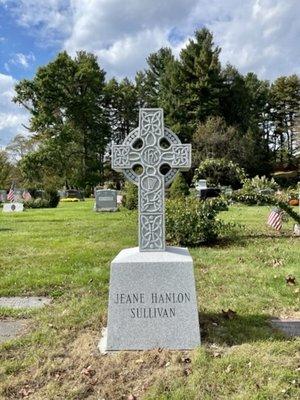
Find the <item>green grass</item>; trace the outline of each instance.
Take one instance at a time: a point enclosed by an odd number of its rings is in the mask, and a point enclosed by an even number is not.
[[[299,316],[299,263],[300,259],[299,238],[292,237],[292,222],[285,223],[283,231],[280,235],[266,227],[268,207],[252,207],[234,206],[220,216],[225,220],[242,224],[238,236],[213,246],[190,249],[194,262],[201,325],[202,347],[188,354],[193,362],[184,364],[181,352],[132,352],[107,357],[98,355],[96,344],[106,320],[109,272],[110,262],[120,249],[137,245],[136,213],[123,211],[115,213],[93,213],[91,201],[76,203],[66,203],[53,210],[30,210],[20,214],[0,214],[0,295],[44,295],[53,297],[52,305],[36,311],[0,309],[0,318],[20,317],[28,319],[28,334],[0,346],[0,399],[22,399],[22,390],[29,391],[29,399],[126,399],[130,393],[149,399],[258,399],[297,399],[300,393],[297,378],[299,358],[299,340],[287,339],[269,327],[269,316]],[[236,318],[227,321],[221,313],[229,308],[237,312]],[[296,275],[297,285],[287,286],[284,277],[289,274]],[[90,364],[96,372],[91,377],[81,373]]]

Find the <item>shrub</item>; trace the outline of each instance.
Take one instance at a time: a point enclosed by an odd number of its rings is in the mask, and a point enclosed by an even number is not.
[[[60,199],[60,197],[56,190],[53,190],[49,189],[45,191],[45,199],[48,200],[49,205],[47,206],[50,208],[56,208],[59,203]]]
[[[254,192],[250,190],[241,189],[236,191],[232,194],[232,200],[237,201],[235,202],[243,203],[247,205],[261,205],[272,204],[274,197],[275,196],[263,194],[258,192]]]
[[[279,188],[279,186],[273,178],[269,179],[265,176],[260,177],[258,176],[253,177],[255,178],[249,179],[247,178],[243,180],[243,189],[247,189],[255,191],[262,190],[266,190],[268,189],[276,191]]]
[[[217,214],[222,210],[227,209],[227,206],[223,199],[217,198],[203,201],[190,197],[187,198],[171,199],[166,200],[166,232],[167,240],[174,244],[188,246],[196,246],[202,243],[210,243],[215,241],[221,233],[223,234],[227,232],[230,225],[221,221],[216,218]]]
[[[39,198],[34,199],[32,198],[31,200],[27,201],[24,202],[24,207],[27,208],[31,208],[35,209],[40,208],[49,208],[49,202],[47,199]]]
[[[29,201],[24,202],[24,207],[27,208],[53,208],[57,207],[58,204],[60,199],[58,194],[56,190],[46,190],[43,195],[45,197],[40,197],[36,198],[32,197]]]
[[[222,186],[230,186],[234,189],[241,188],[243,180],[247,177],[244,171],[238,164],[223,158],[220,159],[207,159],[200,163],[199,167],[195,171],[194,177],[193,179],[194,183],[200,179],[207,179],[208,185],[213,187]]]
[[[274,179],[269,179],[264,176],[261,177],[257,176],[251,179],[244,179],[243,183],[243,188],[233,193],[232,199],[241,203],[244,203],[248,205],[258,205],[271,204],[274,200],[274,191],[278,189],[278,185]]]
[[[181,172],[178,172],[174,180],[173,181],[171,186],[169,190],[170,197],[174,199],[176,198],[185,197],[189,194],[189,188],[186,182],[184,177]]]
[[[130,182],[126,182],[124,188],[123,200],[122,203],[124,206],[125,207],[130,210],[137,209],[138,205],[138,187],[132,183]]]

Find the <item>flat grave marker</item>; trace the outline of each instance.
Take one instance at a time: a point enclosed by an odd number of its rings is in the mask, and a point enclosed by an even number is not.
[[[17,202],[14,202],[10,203],[4,203],[3,206],[3,210],[1,210],[5,213],[9,213],[22,212],[24,211],[24,208],[23,203]]]

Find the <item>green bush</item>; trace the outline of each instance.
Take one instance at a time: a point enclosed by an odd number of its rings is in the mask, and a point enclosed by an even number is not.
[[[167,240],[173,244],[188,246],[197,246],[202,243],[212,243],[222,234],[226,234],[232,226],[216,218],[219,212],[227,208],[227,206],[223,199],[218,198],[202,201],[191,197],[186,198],[172,199],[166,200],[166,234]]]
[[[137,209],[138,205],[138,187],[132,183],[130,182],[126,182],[124,188],[122,205],[123,203],[124,207],[130,210]]]
[[[234,189],[241,188],[243,180],[247,177],[244,171],[238,164],[223,158],[220,159],[207,159],[200,163],[199,167],[195,171],[193,181],[194,183],[200,179],[206,179],[209,186],[213,187],[224,186],[230,186]]]
[[[280,187],[279,186],[273,178],[269,179],[265,176],[260,177],[258,176],[253,177],[255,178],[249,179],[247,178],[243,180],[243,189],[252,190],[254,191],[265,190],[269,189],[274,191],[278,189]]]
[[[48,200],[48,207],[51,208],[56,208],[59,203],[60,199],[59,194],[58,196],[57,190],[51,190],[49,189],[45,191],[45,199]]]
[[[274,196],[270,195],[262,194],[258,192],[254,192],[251,190],[239,189],[241,190],[234,191],[231,198],[234,201],[248,205],[263,205],[272,204],[273,200],[274,200]]]
[[[178,172],[170,187],[169,192],[170,197],[174,199],[177,198],[185,197],[189,195],[189,187],[185,180],[185,179],[181,172]]]
[[[32,197],[29,201],[25,201],[24,203],[24,207],[27,208],[56,208],[59,202],[60,198],[56,190],[46,190],[44,193],[42,199],[41,197],[35,198]]]
[[[249,205],[260,205],[271,204],[274,200],[274,191],[278,189],[278,185],[274,179],[269,179],[264,176],[261,177],[257,176],[251,179],[244,179],[242,189],[235,191],[232,196],[232,199],[238,202],[243,203]]]
[[[33,209],[42,208],[49,208],[49,200],[41,198],[32,199],[34,198],[30,199],[32,200],[26,201],[24,203],[24,207],[27,208],[35,208]]]

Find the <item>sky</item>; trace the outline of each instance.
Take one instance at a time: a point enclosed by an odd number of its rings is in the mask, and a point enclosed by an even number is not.
[[[0,147],[4,147],[18,133],[25,133],[28,116],[25,110],[11,102],[14,92],[14,87],[18,80],[33,77],[38,67],[46,64],[54,58],[59,51],[66,50],[73,56],[79,50],[86,50],[97,55],[100,65],[107,73],[107,78],[114,76],[119,79],[126,76],[133,78],[136,72],[144,68],[146,56],[160,48],[167,46],[172,48],[173,52],[177,56],[196,30],[205,26],[213,32],[215,44],[221,47],[220,59],[223,65],[229,62],[236,67],[241,73],[254,72],[262,79],[274,80],[281,75],[300,74],[300,0],[43,0],[0,0]]]

